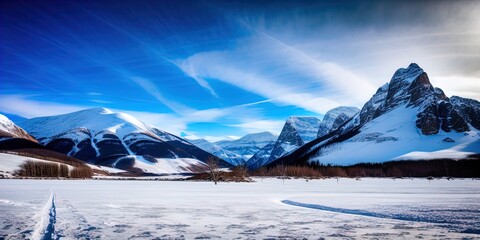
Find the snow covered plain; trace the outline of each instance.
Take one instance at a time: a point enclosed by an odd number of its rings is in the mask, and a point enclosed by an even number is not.
[[[0,239],[29,239],[43,232],[43,228],[48,228],[47,237],[67,239],[263,239],[286,239],[295,238],[318,239],[412,239],[416,238],[433,239],[480,239],[480,181],[470,179],[440,180],[412,179],[366,179],[359,181],[352,179],[302,180],[255,179],[255,183],[221,183],[215,186],[212,182],[164,181],[61,180],[0,180]]]

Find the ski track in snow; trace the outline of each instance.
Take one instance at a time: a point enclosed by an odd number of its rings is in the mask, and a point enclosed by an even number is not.
[[[49,199],[42,210],[39,214],[40,219],[36,226],[32,235],[32,239],[37,240],[50,240],[54,239],[55,226],[56,220],[55,194],[52,192]]]
[[[406,221],[419,222],[439,224],[447,224],[449,228],[453,225],[457,225],[462,224],[462,222],[454,221],[450,221],[443,219],[435,219],[434,216],[422,216],[414,215],[406,213],[405,214],[397,213],[393,213],[389,214],[370,211],[358,209],[351,209],[332,207],[322,205],[314,204],[304,203],[288,200],[282,200],[281,203],[288,205],[293,206],[312,209],[331,212],[344,214],[348,214],[362,216],[378,218],[387,219]],[[480,230],[472,229],[468,228],[460,231],[466,233],[480,234]]]

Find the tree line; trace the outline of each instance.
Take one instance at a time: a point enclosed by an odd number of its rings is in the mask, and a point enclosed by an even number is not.
[[[364,177],[390,177],[394,178],[413,177],[480,177],[480,161],[477,159],[463,160],[437,159],[435,160],[411,160],[393,161],[381,163],[363,163],[350,166],[344,166],[326,165],[315,162],[308,165],[277,165],[261,168],[249,173],[253,176],[280,176],[303,177],[311,177],[315,178],[324,177],[349,177],[353,178]]]
[[[30,177],[38,177],[61,178],[92,178],[93,172],[91,168],[85,165],[81,166],[75,166],[70,172],[67,164],[34,161],[29,160],[20,165],[20,170],[17,171],[17,175],[21,176]]]

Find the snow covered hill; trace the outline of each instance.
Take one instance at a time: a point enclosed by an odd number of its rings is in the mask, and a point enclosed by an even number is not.
[[[4,115],[0,114],[0,141],[1,139],[10,138],[21,138],[29,140],[34,142],[38,142],[33,137],[28,134],[25,130],[19,127]]]
[[[278,137],[269,132],[262,132],[256,133],[246,135],[240,139],[234,140],[228,141],[230,140],[226,140],[215,142],[214,144],[220,147],[225,150],[229,151],[242,156],[245,162],[249,159],[261,149],[272,142],[276,141],[277,138]]]
[[[231,151],[226,150],[219,146],[206,140],[202,139],[197,139],[193,140],[189,140],[189,142],[206,151],[228,162],[234,166],[240,165],[245,163],[244,157],[243,156],[238,154]]]
[[[47,163],[53,163],[50,161],[44,160],[32,157],[30,157],[22,156],[10,153],[0,153],[0,176],[3,177],[13,177],[16,173],[17,171],[21,169],[21,165],[29,161]],[[68,165],[71,170],[74,167],[72,166]]]
[[[88,163],[114,167],[131,171],[156,174],[173,173],[190,173],[206,170],[205,161],[212,155],[184,140],[176,136],[147,125],[130,115],[123,113],[116,113],[104,108],[94,108],[57,116],[42,117],[26,120],[18,124],[38,139],[40,143],[54,150],[82,160]],[[221,160],[221,165],[229,166],[231,165]]]
[[[470,155],[480,153],[480,114],[480,103],[476,100],[457,97],[448,98],[441,89],[432,86],[426,73],[416,64],[410,64],[408,68],[402,68],[396,71],[390,82],[379,88],[375,94],[363,107],[361,111],[337,130],[313,141],[282,159],[283,162],[295,163],[316,162],[327,164],[349,165],[364,162],[383,162],[392,160],[450,158],[454,159],[465,158]]]

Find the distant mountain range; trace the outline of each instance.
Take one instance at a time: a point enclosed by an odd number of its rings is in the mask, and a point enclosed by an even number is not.
[[[396,160],[435,159],[464,159],[480,154],[480,103],[476,100],[454,96],[449,99],[441,89],[433,87],[426,73],[416,64],[411,64],[406,68],[402,68],[396,71],[389,83],[380,87],[370,100],[365,103],[361,110],[354,107],[337,107],[327,112],[323,118],[293,116],[287,119],[279,137],[269,132],[250,134],[236,140],[211,142],[201,139],[187,140],[148,125],[130,115],[123,113],[116,113],[104,108],[89,109],[62,115],[28,119],[18,122],[18,126],[0,113],[0,150],[36,148],[45,151],[52,150],[87,163],[122,169],[129,172],[143,174],[166,174],[193,173],[207,171],[206,160],[217,159],[222,167],[230,167],[244,164],[250,169],[281,164],[292,165],[324,164],[339,165],[349,165],[366,162],[375,163]]]
[[[273,134],[269,132],[261,132],[246,135],[239,139],[235,140],[224,140],[212,143],[202,139],[192,140],[188,140],[192,143],[196,145],[202,149],[213,154],[218,157],[225,160],[233,165],[238,165],[245,164],[250,158],[267,145],[274,143],[278,137]]]

